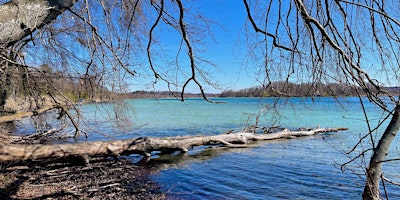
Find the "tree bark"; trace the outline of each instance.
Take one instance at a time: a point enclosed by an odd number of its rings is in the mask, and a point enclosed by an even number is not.
[[[396,135],[400,129],[400,105],[397,105],[393,115],[390,122],[374,150],[373,155],[370,160],[369,166],[367,170],[367,179],[366,184],[364,188],[363,197],[364,200],[376,200],[381,199],[379,187],[380,187],[380,182],[382,175],[382,168],[383,162],[386,158],[389,152],[389,148]]]
[[[326,129],[320,128],[306,131],[294,131],[284,130],[279,132],[267,134],[261,134],[241,132],[211,136],[194,136],[176,137],[158,138],[142,137],[133,139],[110,141],[101,141],[71,144],[36,145],[17,145],[13,144],[5,145],[0,145],[0,162],[30,160],[34,161],[59,159],[66,158],[82,158],[86,160],[91,157],[101,156],[106,157],[117,157],[121,155],[140,154],[146,156],[151,156],[152,151],[160,151],[164,153],[169,153],[177,151],[186,152],[191,148],[195,146],[208,145],[222,145],[228,147],[249,147],[245,145],[255,141],[271,140],[313,135],[318,133],[329,132],[333,132],[347,130],[347,128],[330,128]]]
[[[0,48],[6,48],[20,41],[27,36],[32,34],[36,30],[51,22],[56,19],[58,15],[65,11],[65,9],[70,7],[75,4],[76,0],[12,0],[4,4],[0,5]]]

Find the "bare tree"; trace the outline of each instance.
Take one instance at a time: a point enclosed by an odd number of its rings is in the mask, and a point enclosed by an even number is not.
[[[363,142],[372,145],[367,151],[372,151],[372,156],[365,172],[366,182],[363,195],[363,199],[381,199],[380,184],[381,179],[386,180],[383,176],[382,166],[389,152],[389,148],[400,127],[399,111],[400,107],[397,94],[392,94],[382,88],[383,84],[398,84],[399,60],[398,53],[400,39],[398,33],[400,26],[398,10],[399,6],[399,1],[355,1],[337,0],[333,1],[325,0],[311,1],[295,0],[286,2],[273,0],[251,4],[248,0],[243,0],[249,21],[248,32],[255,41],[249,45],[253,48],[256,45],[264,56],[262,65],[265,72],[265,78],[264,85],[268,87],[273,80],[295,80],[301,83],[309,83],[317,88],[320,83],[338,82],[356,86],[365,92],[368,99],[360,98],[361,105],[366,100],[371,101],[382,109],[387,115],[383,120],[391,120],[378,141],[374,140],[375,131],[383,124],[379,123],[375,128],[369,122],[368,113],[364,110],[365,116],[369,130],[356,145],[353,151]]]
[[[209,22],[205,19],[198,20],[196,12],[185,10],[186,2],[178,1],[145,1],[133,0],[109,1],[41,0],[11,0],[3,3],[0,7],[0,67],[0,85],[2,89],[0,93],[0,112],[7,114],[4,106],[7,100],[16,88],[28,82],[35,86],[35,80],[47,80],[41,90],[35,90],[33,86],[23,93],[24,97],[36,102],[32,110],[39,110],[44,106],[36,101],[45,93],[57,107],[65,101],[74,106],[75,101],[82,96],[93,98],[117,100],[120,94],[136,88],[128,87],[132,79],[153,78],[151,82],[145,83],[152,89],[157,83],[162,82],[172,90],[180,90],[182,101],[186,88],[192,83],[198,87],[200,93],[207,99],[203,87],[206,84],[212,85],[201,66],[210,64],[193,53],[201,48],[195,44],[205,35],[196,27],[207,27]],[[65,115],[67,109],[61,109],[60,115],[68,117],[79,133],[79,126],[73,119],[80,116],[72,113]],[[176,42],[175,49],[164,50],[164,38],[175,38]],[[53,78],[43,78],[47,73],[39,68],[45,64],[52,68]],[[114,116],[114,120],[126,120],[123,113],[109,115]],[[57,79],[68,80],[69,90],[65,85],[57,84]],[[34,79],[33,74],[42,75],[42,79]],[[80,92],[70,94],[71,88]],[[20,74],[20,78],[14,78],[15,74]],[[115,107],[112,111],[123,110]],[[59,73],[56,78],[53,73]]]

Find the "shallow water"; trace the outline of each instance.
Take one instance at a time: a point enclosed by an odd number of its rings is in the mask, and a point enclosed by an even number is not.
[[[184,103],[174,99],[143,99],[126,101],[135,109],[129,112],[129,117],[134,120],[133,128],[122,132],[114,127],[98,112],[103,109],[107,109],[109,105],[104,105],[102,109],[95,105],[83,105],[82,110],[87,119],[89,124],[106,134],[112,134],[114,138],[127,138],[143,136],[159,137],[185,135],[210,135],[219,134],[231,129],[239,130],[256,122],[255,115],[266,105],[272,106],[277,101],[285,104],[277,108],[265,110],[259,119],[259,124],[263,126],[277,125],[290,128],[307,127],[349,127],[348,131],[337,132],[290,140],[280,140],[261,143],[254,148],[209,150],[195,149],[187,155],[178,155],[172,158],[153,156],[156,162],[164,161],[162,165],[154,168],[153,180],[157,181],[167,193],[171,199],[361,199],[364,182],[363,171],[365,164],[361,160],[347,165],[344,171],[340,170],[340,165],[350,160],[344,152],[349,150],[368,130],[363,113],[357,98],[343,98],[339,99],[342,104],[338,104],[334,98],[317,98],[313,100],[305,98],[295,98],[290,100],[271,98],[262,99],[256,98],[227,98],[225,99],[215,99],[226,103],[214,104],[197,99],[187,99]],[[398,161],[384,164],[385,174],[392,180],[400,180],[400,174],[397,169]],[[366,103],[370,121],[372,125],[378,123],[382,114],[374,105]],[[387,183],[390,199],[400,199],[400,189]],[[400,153],[396,148],[400,143],[397,138],[389,156],[393,158],[400,157]],[[355,156],[369,145],[365,143],[349,156]],[[103,135],[89,134],[91,140],[105,139]],[[138,156],[132,156],[132,160],[137,160]]]

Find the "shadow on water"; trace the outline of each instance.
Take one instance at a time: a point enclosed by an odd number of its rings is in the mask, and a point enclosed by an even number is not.
[[[314,135],[308,136],[304,136],[297,138],[287,138],[272,140],[255,142],[243,147],[238,147],[234,148],[221,145],[211,145],[197,146],[192,148],[188,152],[184,153],[177,151],[170,153],[161,153],[160,151],[152,152],[152,157],[147,157],[136,155],[125,156],[129,159],[136,165],[149,169],[154,173],[156,173],[159,171],[171,168],[179,168],[191,163],[202,162],[217,158],[223,154],[232,153],[241,153],[253,151],[254,149],[261,148],[265,148],[265,145],[272,144],[281,144],[286,143],[282,141],[316,139],[321,139],[327,137],[335,137],[334,134],[328,133]]]
[[[197,162],[201,162],[212,159],[216,158],[222,154],[227,153],[232,153],[234,152],[239,153],[244,151],[248,151],[250,148],[230,148],[225,147],[221,146],[207,146],[205,147],[196,147],[188,152],[189,153],[174,152],[170,154],[156,154],[151,157],[144,157],[137,162],[136,161],[136,165],[144,167],[150,169],[153,173],[157,173],[159,171],[171,168],[178,168],[191,163]],[[255,146],[251,148],[255,148],[258,146]]]

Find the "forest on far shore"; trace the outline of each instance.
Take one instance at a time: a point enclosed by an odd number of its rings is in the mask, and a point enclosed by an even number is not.
[[[280,97],[305,97],[328,96],[333,96],[337,97],[344,96],[349,96],[366,95],[365,91],[360,88],[353,85],[341,84],[342,83],[314,84],[316,83],[310,84],[307,83],[303,84],[299,84],[282,81],[280,82],[273,82],[266,86],[259,86],[237,90],[231,90],[223,91],[218,97]],[[400,93],[400,87],[382,87],[382,89],[386,90],[391,93]],[[374,91],[373,87],[371,87],[370,91]],[[384,96],[384,93],[380,94]]]
[[[313,84],[299,84],[281,81],[283,82],[274,82],[266,86],[258,86],[237,90],[227,90],[218,94],[214,93],[209,93],[205,95],[208,97],[275,97],[283,97],[281,96],[290,97],[326,97],[330,96],[339,97],[352,96],[363,95],[367,94],[362,89],[354,86],[337,83],[321,84],[317,85]],[[168,91],[146,91],[141,90],[124,94],[124,98],[130,99],[143,98],[179,98],[181,94],[180,92]],[[381,88],[393,94],[396,93],[400,94],[400,87],[383,87]],[[184,98],[202,98],[202,94],[189,93],[185,93]],[[384,96],[384,93],[380,94]]]

